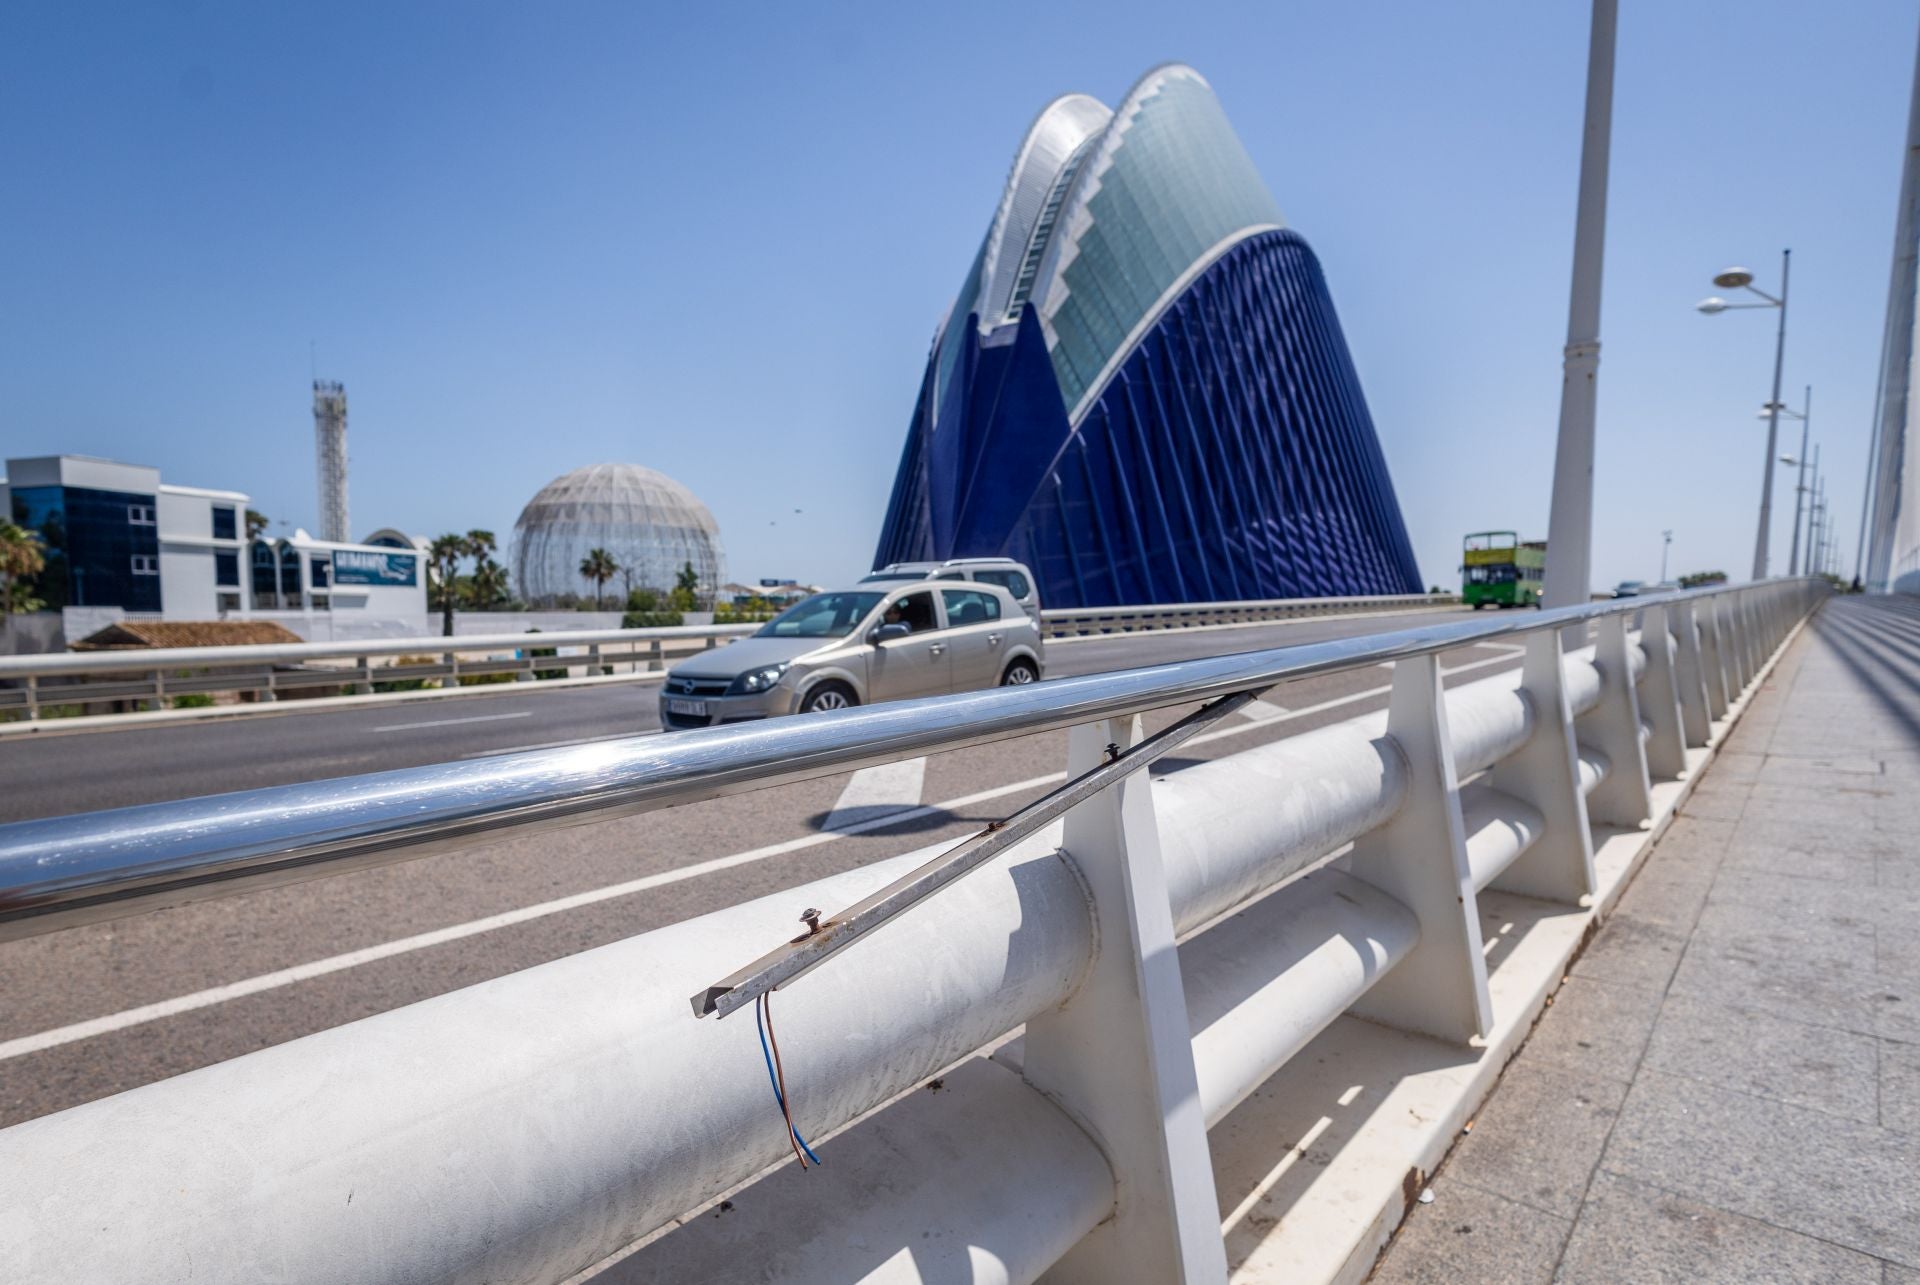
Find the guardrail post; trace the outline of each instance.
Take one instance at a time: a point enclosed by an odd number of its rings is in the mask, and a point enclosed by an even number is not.
[[[1149,780],[1142,771],[1094,796],[1066,814],[1064,848],[1091,892],[1099,942],[1094,964],[1068,1003],[1028,1023],[1025,1041],[1023,1076],[1084,1126],[1102,1146],[1117,1179],[1117,1209],[1050,1270],[1048,1280],[1066,1285],[1159,1285],[1172,1282],[1225,1284],[1227,1273],[1213,1178]],[[1069,776],[1077,776],[1097,766],[1114,747],[1123,750],[1139,740],[1140,722],[1130,717],[1072,728],[1069,739]]]
[[[587,672],[588,676],[601,676],[601,651],[599,643],[593,643],[588,645],[588,661]]]
[[[153,706],[156,711],[166,708],[166,695],[164,670],[157,668],[152,671]]]
[[[1676,678],[1685,745],[1693,747],[1705,747],[1711,738],[1711,717],[1702,654],[1700,633],[1691,601],[1682,601],[1673,606],[1674,623],[1679,645],[1676,667]]]
[[[1729,662],[1723,642],[1720,598],[1716,596],[1703,600],[1699,618],[1705,680],[1710,717],[1717,721],[1725,716],[1731,701],[1731,688],[1728,678]]]
[[[1395,661],[1386,735],[1406,762],[1407,788],[1401,807],[1389,822],[1356,840],[1349,862],[1349,872],[1395,897],[1412,910],[1420,922],[1420,939],[1412,952],[1368,990],[1352,1011],[1369,1019],[1462,1044],[1491,1030],[1491,1006],[1473,884],[1468,863],[1455,767],[1437,658],[1429,656]]]
[[[1526,635],[1520,690],[1532,711],[1532,731],[1524,747],[1495,766],[1488,779],[1490,786],[1535,807],[1545,820],[1542,834],[1489,886],[1502,891],[1576,905],[1595,891],[1596,882],[1585,798],[1579,783],[1576,745],[1557,632],[1546,630]]]
[[[663,645],[659,639],[653,639],[648,652],[646,672],[658,672],[665,669]]]
[[[1611,765],[1605,779],[1587,796],[1587,810],[1591,821],[1634,829],[1652,817],[1650,786],[1636,690],[1629,659],[1624,614],[1612,614],[1599,619],[1594,658],[1602,682],[1599,704],[1575,722],[1578,737],[1602,751]]]
[[[370,656],[361,655],[355,657],[355,664],[359,681],[354,684],[355,694],[372,694]]]
[[[1675,781],[1686,774],[1685,740],[1681,722],[1680,703],[1668,609],[1663,605],[1649,605],[1642,614],[1641,645],[1647,656],[1648,664],[1641,684],[1640,703],[1650,727],[1645,749],[1650,776]]]
[[[447,672],[441,682],[442,690],[457,688],[459,675],[457,653],[450,651],[442,652],[442,660]]]
[[[26,720],[35,722],[39,717],[38,683],[36,675],[28,674],[25,679]]]

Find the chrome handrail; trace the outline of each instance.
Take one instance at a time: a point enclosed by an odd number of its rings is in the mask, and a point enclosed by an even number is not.
[[[422,856],[504,828],[546,829],[777,786],[849,770],[1263,688],[1283,682],[1446,651],[1495,639],[1581,625],[1611,615],[1791,583],[1784,580],[1749,586],[1722,586],[1304,644],[787,719],[580,745],[0,825],[0,942],[124,915]]]

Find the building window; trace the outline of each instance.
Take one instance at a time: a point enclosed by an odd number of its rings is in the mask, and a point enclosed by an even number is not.
[[[329,583],[330,562],[326,559],[314,557],[311,561],[311,584],[316,589],[328,587]]]
[[[157,576],[159,572],[158,558],[154,555],[144,554],[136,554],[131,556],[131,570],[133,575],[144,575]]]
[[[330,610],[330,600],[328,595],[316,593],[311,598],[312,609],[316,611],[325,611]]]
[[[240,586],[239,559],[237,551],[216,550],[214,556],[216,575],[216,585],[224,587],[236,587]]]
[[[237,593],[218,593],[217,598],[217,608],[221,613],[238,612],[241,608],[241,596]]]
[[[129,504],[127,508],[128,521],[131,525],[142,526],[152,526],[156,524],[156,509],[154,505],[148,504]]]
[[[238,538],[237,532],[236,511],[232,506],[213,506],[212,511],[212,532],[215,539],[232,540]]]

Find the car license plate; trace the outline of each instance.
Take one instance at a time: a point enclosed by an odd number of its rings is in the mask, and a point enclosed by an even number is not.
[[[693,700],[668,699],[667,704],[669,713],[690,716],[706,716],[708,712],[706,702]]]

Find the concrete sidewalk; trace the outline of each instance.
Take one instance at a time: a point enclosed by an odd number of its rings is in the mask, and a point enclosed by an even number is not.
[[[1859,1282],[1863,1285],[1920,1285],[1920,598],[1832,599],[1787,653],[1566,982],[1464,1137],[1431,1182],[1433,1202],[1415,1207],[1370,1278],[1376,1282]]]

